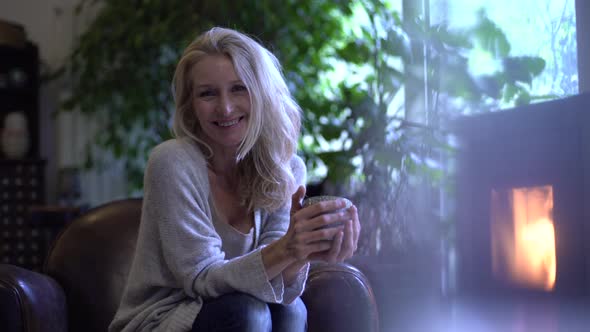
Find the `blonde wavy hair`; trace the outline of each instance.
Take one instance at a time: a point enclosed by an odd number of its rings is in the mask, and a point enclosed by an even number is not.
[[[251,38],[242,33],[229,29],[216,27],[203,33],[186,48],[175,70],[172,88],[176,107],[173,119],[173,132],[176,138],[188,137],[195,141],[209,159],[213,154],[212,149],[201,139],[202,131],[192,106],[194,91],[191,70],[205,55],[225,55],[230,58],[238,76],[244,83],[250,96],[251,108],[246,134],[238,148],[236,159],[240,181],[240,196],[243,204],[250,211],[261,208],[271,212],[282,206],[295,190],[295,182],[290,165],[290,160],[296,152],[301,123],[301,109],[293,99],[285,82],[278,59],[269,51]]]

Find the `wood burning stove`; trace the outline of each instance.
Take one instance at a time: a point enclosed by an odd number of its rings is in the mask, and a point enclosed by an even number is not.
[[[460,144],[457,172],[457,211],[458,289],[462,293],[525,294],[541,294],[549,297],[590,295],[590,94],[582,94],[573,97],[519,107],[509,110],[466,117],[457,122],[456,131]]]

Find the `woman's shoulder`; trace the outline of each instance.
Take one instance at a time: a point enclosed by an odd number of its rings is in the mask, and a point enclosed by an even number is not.
[[[290,165],[293,170],[296,170],[305,169],[305,164],[302,158],[302,157],[297,154],[293,154],[290,161]]]
[[[295,154],[294,154],[291,159],[290,161],[290,165],[292,173],[297,183],[300,184],[305,182],[307,174],[307,172],[305,164],[303,160],[299,155]]]
[[[166,169],[164,170],[178,169],[206,172],[206,161],[205,157],[197,145],[188,138],[177,138],[164,141],[153,148],[148,159],[147,168],[149,170]]]
[[[153,148],[150,154],[150,161],[165,161],[172,162],[190,159],[191,160],[200,162],[206,165],[206,159],[202,152],[199,148],[196,143],[187,138],[175,138],[162,142]]]

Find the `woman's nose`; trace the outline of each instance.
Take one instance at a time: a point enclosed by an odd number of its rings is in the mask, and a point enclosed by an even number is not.
[[[231,114],[231,111],[232,113],[234,107],[233,102],[230,97],[226,95],[222,95],[220,99],[219,108],[219,112],[225,115]]]

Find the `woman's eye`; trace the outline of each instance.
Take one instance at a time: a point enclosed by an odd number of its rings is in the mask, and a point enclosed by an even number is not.
[[[200,92],[199,92],[198,96],[201,97],[207,97],[215,95],[213,94],[215,93],[211,90],[205,90]]]
[[[248,91],[247,90],[247,88],[243,85],[235,85],[232,90],[236,92]]]

